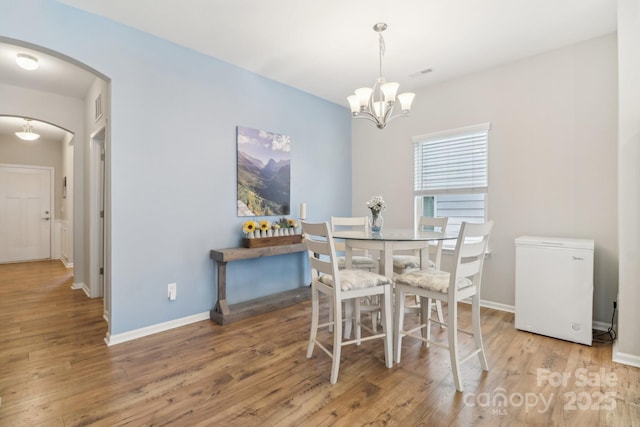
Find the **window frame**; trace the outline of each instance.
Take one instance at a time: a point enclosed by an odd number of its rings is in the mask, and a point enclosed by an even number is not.
[[[419,222],[419,217],[424,215],[423,206],[425,197],[434,197],[434,215],[437,215],[437,203],[436,199],[438,195],[471,194],[484,194],[484,220],[486,223],[488,216],[489,182],[489,132],[492,124],[488,122],[475,125],[414,136],[411,139],[414,146],[414,186],[413,190],[414,198],[414,228]],[[468,187],[458,186],[452,189],[443,188],[437,188],[434,192],[424,188],[424,181],[422,171],[422,166],[418,166],[418,149],[427,143],[439,140],[462,138],[466,135],[475,134],[485,132],[483,144],[485,149],[484,158],[485,165],[484,169],[485,177],[484,183],[479,186],[472,185]],[[447,241],[444,245],[444,249],[454,249],[455,245],[455,241]],[[417,175],[420,168],[420,176]],[[420,158],[425,157],[421,154]]]

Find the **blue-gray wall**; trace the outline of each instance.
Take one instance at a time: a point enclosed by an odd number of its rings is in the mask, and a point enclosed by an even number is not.
[[[209,249],[238,246],[243,218],[236,217],[236,126],[241,125],[289,135],[292,142],[291,203],[293,216],[297,216],[300,202],[307,202],[309,220],[327,220],[331,214],[349,214],[351,203],[351,124],[347,109],[223,62],[130,28],[49,0],[0,0],[0,36],[32,43],[72,57],[111,78],[111,210],[112,306],[110,334],[117,334],[207,311],[212,308],[216,299],[214,266],[209,257]],[[306,263],[302,254],[229,264],[229,296],[230,303],[297,286],[307,281]],[[178,283],[178,299],[172,303],[167,300],[167,285],[170,281]],[[211,43],[223,43],[227,40],[211,40]],[[25,16],[31,25],[24,25]]]

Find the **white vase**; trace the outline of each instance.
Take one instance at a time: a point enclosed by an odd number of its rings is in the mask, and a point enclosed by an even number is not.
[[[255,236],[253,231],[252,231],[248,233],[247,237],[250,239],[254,238]]]

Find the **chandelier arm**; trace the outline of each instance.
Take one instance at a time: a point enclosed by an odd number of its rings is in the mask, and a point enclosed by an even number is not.
[[[393,115],[394,105],[392,104],[390,104],[385,112],[385,114],[383,120],[383,121],[387,123],[391,121],[391,119],[396,117],[398,115]]]
[[[359,118],[366,119],[375,123],[378,125],[381,123],[376,116],[372,114],[367,111],[363,111],[352,117],[355,118]]]

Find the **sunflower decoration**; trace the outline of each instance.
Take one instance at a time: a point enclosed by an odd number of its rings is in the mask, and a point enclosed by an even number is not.
[[[254,221],[253,220],[249,220],[243,223],[243,230],[245,233],[249,233],[254,232],[257,228],[258,224]]]
[[[297,228],[298,226],[298,222],[294,219],[288,219],[287,222],[288,227],[291,228]]]
[[[266,220],[262,220],[259,224],[259,227],[261,231],[265,231],[269,230],[271,226],[270,222]]]

